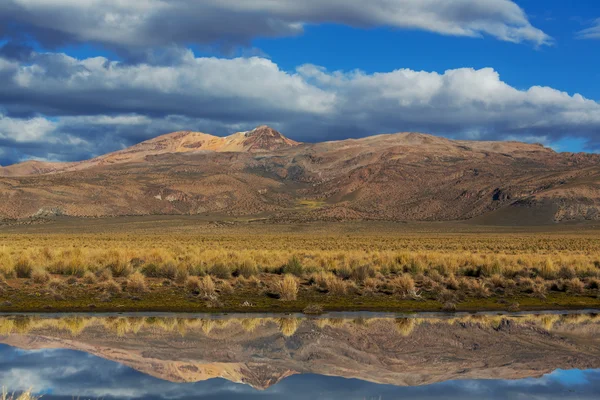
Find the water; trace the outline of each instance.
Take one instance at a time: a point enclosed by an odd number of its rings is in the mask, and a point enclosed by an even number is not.
[[[250,316],[140,315],[0,316],[0,385],[11,391],[31,389],[45,399],[100,398],[111,399],[503,399],[600,399],[600,316],[586,311],[581,313],[447,315],[333,314],[317,318],[272,315]]]

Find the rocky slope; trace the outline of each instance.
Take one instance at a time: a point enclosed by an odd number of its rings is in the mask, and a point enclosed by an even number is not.
[[[161,136],[120,151],[82,162],[57,164],[33,162],[0,168],[0,218],[25,218],[37,215],[103,216],[165,214],[207,214],[269,218],[273,220],[335,220],[358,219],[398,220],[456,220],[476,218],[486,223],[519,223],[540,224],[571,220],[600,219],[600,156],[592,154],[557,153],[540,145],[511,142],[483,142],[455,141],[420,133],[402,133],[324,143],[297,143],[268,127],[262,126],[251,131],[220,137],[194,132],[177,132]]]

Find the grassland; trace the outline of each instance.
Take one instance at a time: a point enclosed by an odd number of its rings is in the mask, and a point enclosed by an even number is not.
[[[272,225],[231,220],[215,222],[194,218],[122,218],[95,220],[60,220],[33,226],[3,226],[0,235],[0,311],[7,311],[301,311],[312,305],[312,310],[355,310],[426,311],[587,308],[600,307],[600,229],[593,225],[566,225],[524,230],[474,226],[466,224],[420,224],[362,223]]]

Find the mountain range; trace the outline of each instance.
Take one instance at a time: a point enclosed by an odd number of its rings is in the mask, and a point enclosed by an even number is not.
[[[481,223],[534,224],[600,219],[600,154],[558,153],[541,145],[512,142],[458,141],[425,134],[408,132],[317,143],[302,143],[289,139],[266,125],[252,130],[221,137],[197,132],[181,131],[163,135],[122,150],[79,162],[53,162],[31,161],[0,168],[0,219],[15,219],[60,215],[84,217],[167,214],[196,214],[263,219],[277,221],[347,220],[437,221],[470,219]]]

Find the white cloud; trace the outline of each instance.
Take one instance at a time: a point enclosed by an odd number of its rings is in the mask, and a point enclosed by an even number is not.
[[[531,25],[525,13],[513,0],[373,0],[368,2],[357,0],[256,0],[250,1],[228,0],[148,0],[138,1],[102,0],[4,0],[0,6],[0,20],[12,21],[4,27],[9,33],[13,26],[26,30],[39,40],[51,44],[62,44],[66,42],[95,42],[118,48],[130,49],[192,43],[247,45],[255,37],[275,37],[301,34],[307,24],[335,23],[359,27],[385,26],[393,28],[422,30],[448,35],[475,37],[489,35],[501,40],[513,42],[530,42],[536,45],[548,44],[551,40],[545,33]]]
[[[51,135],[55,129],[55,124],[47,119],[40,117],[25,119],[14,118],[6,117],[0,114],[0,139],[8,139],[17,143],[30,142],[37,142],[43,140],[51,139]]]
[[[578,33],[578,37],[580,38],[587,39],[600,39],[600,18],[599,18],[594,21],[594,25],[593,26],[583,30]]]
[[[572,95],[553,88],[536,86],[523,90],[510,86],[491,68],[476,69],[466,68],[448,70],[443,73],[399,69],[391,72],[367,73],[360,71],[328,71],[320,66],[304,65],[293,71],[284,71],[271,61],[260,57],[231,59],[197,58],[188,52],[170,67],[146,64],[124,64],[99,57],[80,60],[61,54],[33,54],[27,63],[10,62],[0,58],[0,77],[4,85],[0,95],[0,105],[5,115],[0,120],[0,146],[12,146],[31,157],[54,158],[61,153],[65,159],[84,158],[133,144],[156,135],[180,129],[202,130],[209,133],[226,134],[267,123],[298,140],[331,140],[381,133],[411,130],[469,139],[501,139],[542,141],[549,144],[567,136],[578,137],[597,147],[600,128],[600,103],[577,94]]]

